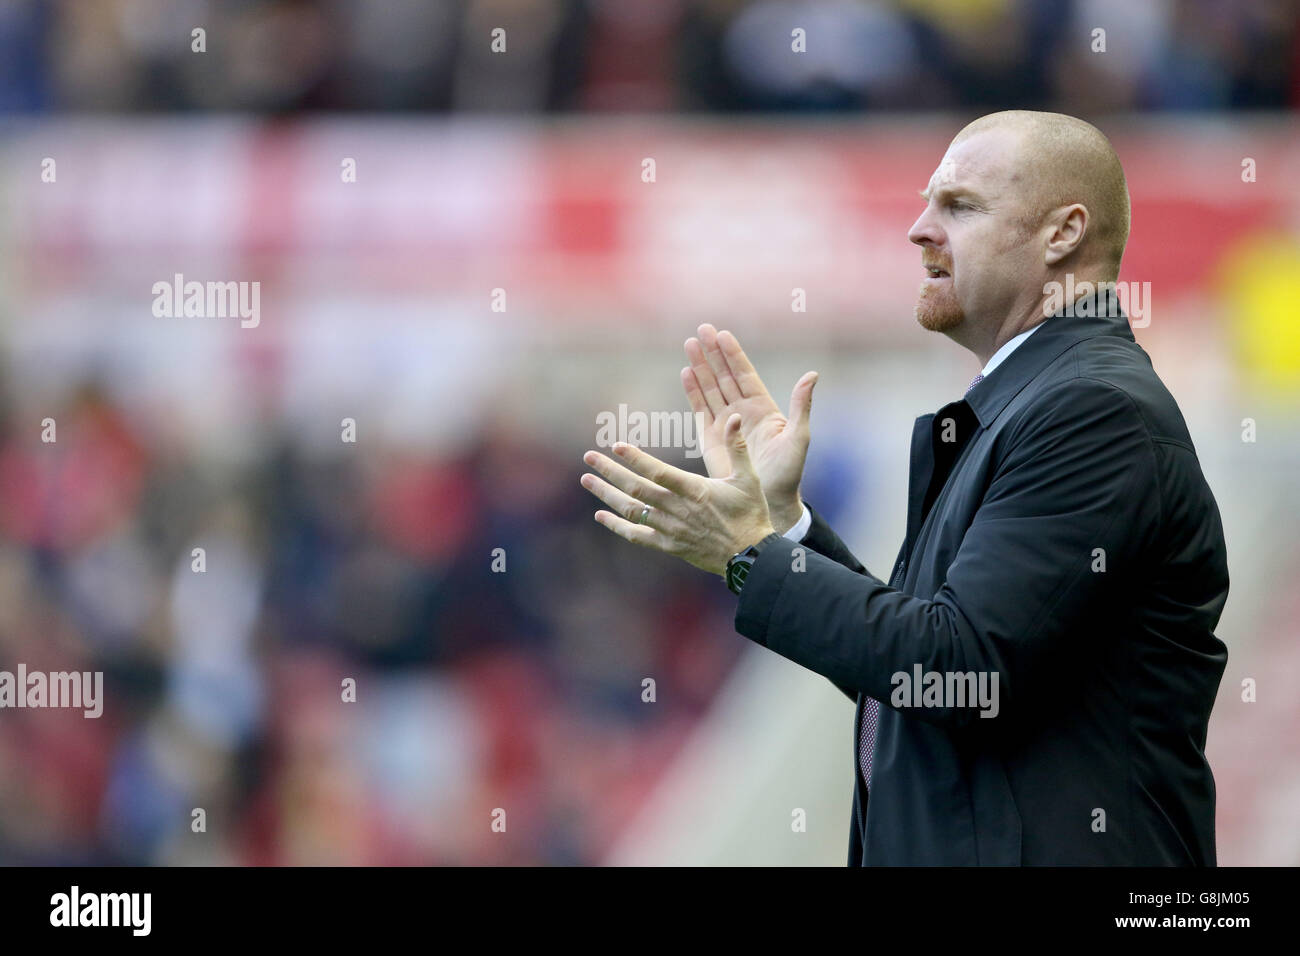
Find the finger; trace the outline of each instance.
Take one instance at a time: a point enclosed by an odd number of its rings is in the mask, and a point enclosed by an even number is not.
[[[714,422],[715,416],[708,403],[698,380],[692,368],[686,367],[681,370],[681,380],[692,409],[695,414],[701,417],[696,424],[702,427],[707,427]]]
[[[609,483],[631,498],[662,510],[671,510],[673,495],[663,487],[656,484],[635,473],[627,467],[598,452],[588,451],[584,456],[584,462],[595,470]]]
[[[724,330],[717,334],[717,343],[742,395],[749,396],[761,394],[767,391],[766,387],[735,336],[730,331]]]
[[[731,465],[731,477],[743,480],[752,480],[757,482],[757,478],[748,454],[748,450],[741,427],[741,416],[733,413],[725,424],[724,435]]]
[[[661,487],[684,497],[693,498],[697,495],[702,483],[708,480],[699,476],[667,464],[633,446],[623,442],[615,442],[613,450],[629,469]],[[677,510],[671,507],[671,495],[664,501],[668,506],[663,510]]]
[[[706,324],[699,327],[700,339],[710,366],[717,380],[719,389],[728,404],[739,400],[743,396],[724,355],[718,345],[718,334],[711,325]]]
[[[690,338],[685,343],[686,352],[691,364],[692,369],[711,414],[715,417],[723,412],[727,403],[718,385],[716,377],[707,359],[702,345],[698,339]]]
[[[813,390],[819,378],[818,372],[810,372],[803,375],[793,388],[788,417],[791,427],[797,430],[806,430],[809,426],[809,422]]]
[[[652,507],[643,522],[642,517],[647,506],[643,501],[634,498],[597,476],[588,473],[581,476],[581,485],[611,508],[613,512],[631,523],[660,530],[660,522],[669,517],[663,512]]]
[[[615,533],[632,543],[662,551],[668,551],[658,532],[648,526],[635,524],[604,510],[598,510],[594,516],[596,521]]]

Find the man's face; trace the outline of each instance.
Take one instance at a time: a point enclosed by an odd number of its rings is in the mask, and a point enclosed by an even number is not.
[[[1025,227],[1035,200],[1027,178],[1018,171],[1020,149],[1017,135],[1008,130],[992,129],[974,134],[950,146],[922,194],[928,205],[909,231],[908,239],[922,247],[922,264],[926,269],[916,307],[916,320],[929,331],[946,332],[972,321],[992,330],[1034,288],[1041,290],[1042,252],[1037,246],[1035,229]]]

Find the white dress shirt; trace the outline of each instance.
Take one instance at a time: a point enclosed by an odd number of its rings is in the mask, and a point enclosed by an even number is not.
[[[1044,323],[1038,325],[1015,336],[1002,345],[994,354],[979,374],[986,378],[1022,343]],[[797,542],[801,541],[808,531],[811,525],[811,514],[804,505],[799,521],[784,533],[785,537]]]
[[[994,354],[982,370],[981,374],[986,377],[1012,353],[1020,344],[1041,327],[1043,323],[1039,324],[1015,336],[1002,345]]]

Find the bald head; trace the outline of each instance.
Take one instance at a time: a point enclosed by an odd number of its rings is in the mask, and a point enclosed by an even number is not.
[[[1123,168],[1109,140],[1092,124],[1065,114],[1016,110],[988,114],[968,124],[953,140],[953,145],[982,132],[995,130],[1013,133],[1018,146],[1018,156],[1008,158],[1013,182],[1024,203],[1024,226],[1035,230],[1052,211],[1077,203],[1088,209],[1087,231],[1077,251],[1076,273],[1094,272],[1100,281],[1116,280],[1130,228],[1129,198]]]

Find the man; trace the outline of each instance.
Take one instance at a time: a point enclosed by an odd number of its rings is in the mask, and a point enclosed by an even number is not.
[[[583,484],[610,506],[596,520],[630,540],[665,551],[726,578],[739,597],[735,625],[741,634],[826,677],[857,702],[850,865],[1043,864],[1214,865],[1214,783],[1204,752],[1208,721],[1227,653],[1213,633],[1227,598],[1228,578],[1221,521],[1178,407],[1135,342],[1113,290],[1129,229],[1129,201],[1122,168],[1108,140],[1088,123],[1058,114],[1015,111],[981,117],[957,134],[924,193],[925,209],[910,231],[925,270],[915,318],[973,352],[984,367],[964,396],[915,424],[905,541],[887,581],[869,572],[799,494],[815,372],[796,383],[788,419],[782,416],[733,335],[702,326],[682,378],[699,419],[708,478],[688,474],[624,444],[613,449],[621,463],[589,451]],[[1073,303],[1059,301],[1066,287],[1085,290]]]

